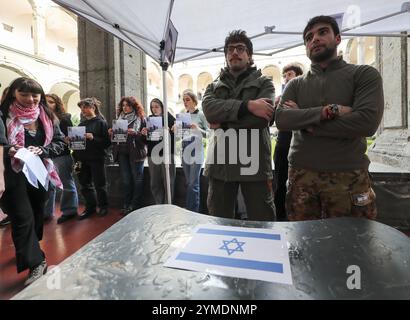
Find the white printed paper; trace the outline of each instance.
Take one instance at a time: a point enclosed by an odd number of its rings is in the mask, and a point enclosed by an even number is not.
[[[193,231],[193,236],[183,249],[178,250],[164,265],[166,267],[184,269],[221,275],[225,276],[259,280],[288,284],[292,284],[292,280],[288,250],[286,241],[283,234],[272,229],[248,228],[213,225],[209,224],[207,225],[199,225]]]
[[[48,173],[40,157],[32,152],[25,148],[20,148],[16,153],[14,157],[21,160],[24,164],[22,170],[26,177],[29,183],[35,187],[38,188],[37,180],[47,191],[48,189]]]

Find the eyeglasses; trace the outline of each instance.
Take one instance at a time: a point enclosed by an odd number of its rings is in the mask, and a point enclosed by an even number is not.
[[[235,45],[237,46],[232,45],[228,45],[227,50],[228,53],[231,54],[236,50],[238,54],[241,54],[247,50],[247,47],[243,45]]]

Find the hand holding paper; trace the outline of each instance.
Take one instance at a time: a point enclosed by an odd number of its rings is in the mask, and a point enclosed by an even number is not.
[[[14,157],[20,160],[24,163],[23,170],[22,170],[26,177],[29,183],[38,189],[38,185],[37,181],[39,181],[42,186],[47,190],[48,188],[48,173],[42,161],[38,155],[28,149],[24,148],[20,148],[16,153]]]

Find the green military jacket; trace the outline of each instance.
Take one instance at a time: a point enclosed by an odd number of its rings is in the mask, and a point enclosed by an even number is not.
[[[261,71],[254,68],[250,68],[235,79],[226,68],[221,71],[220,77],[208,86],[203,98],[202,107],[207,120],[211,124],[220,124],[221,129],[211,130],[205,168],[205,175],[215,179],[229,182],[240,181],[263,181],[272,178],[271,141],[270,142],[269,122],[263,118],[257,117],[249,112],[246,107],[249,100],[253,100],[261,98],[268,98],[274,100],[274,88],[271,80],[262,75]],[[244,103],[242,110],[247,110],[241,114],[239,111]]]

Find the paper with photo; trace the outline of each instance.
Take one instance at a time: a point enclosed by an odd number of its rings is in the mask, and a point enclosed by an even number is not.
[[[166,267],[184,269],[221,275],[226,276],[274,282],[285,284],[292,284],[292,279],[287,242],[283,234],[273,229],[248,228],[214,225],[209,224],[207,225],[199,225],[194,229],[192,238],[183,249],[178,249],[164,265]]]
[[[187,112],[188,113],[180,113],[176,115],[176,121],[177,137],[180,138],[184,138],[190,135],[190,130],[192,122],[191,114]]]
[[[117,120],[113,120],[112,131],[113,129],[112,142],[126,142],[127,140],[128,122],[127,120],[119,119]]]
[[[86,148],[86,139],[85,134],[86,136],[86,130],[85,126],[80,126],[76,127],[68,127],[68,132],[69,146],[71,150],[85,150]]]
[[[163,134],[163,128],[162,117],[160,116],[154,116],[152,117],[148,117],[146,122],[147,124],[147,129],[148,133],[147,136],[147,140],[152,141],[158,141],[162,140]]]

